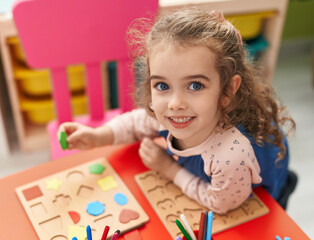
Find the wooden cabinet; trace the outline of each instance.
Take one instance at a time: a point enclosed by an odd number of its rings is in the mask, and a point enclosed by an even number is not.
[[[224,11],[225,16],[232,15],[257,13],[269,11],[273,11],[274,15],[263,20],[262,34],[270,46],[261,55],[259,59],[264,69],[265,81],[271,82],[276,65],[281,39],[282,30],[285,18],[288,1],[286,0],[205,0],[159,0],[160,9],[159,11],[163,14],[176,9],[180,9],[190,7],[201,7],[210,10]],[[23,151],[48,148],[49,144],[45,126],[38,126],[30,124],[26,121],[20,108],[19,99],[19,87],[16,80],[14,79],[12,61],[12,56],[7,42],[7,38],[17,36],[18,34],[11,15],[0,15],[0,49],[7,88],[9,94],[13,115],[14,125],[16,129],[17,140],[20,146]]]

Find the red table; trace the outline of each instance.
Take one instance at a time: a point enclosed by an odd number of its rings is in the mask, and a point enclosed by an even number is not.
[[[145,240],[167,240],[172,238],[149,203],[134,180],[134,175],[148,169],[142,164],[138,154],[138,144],[134,144],[129,146],[123,146],[105,147],[82,152],[49,162],[4,178],[0,179],[0,188],[1,192],[0,203],[0,217],[1,221],[0,228],[0,239],[16,240],[21,239],[26,239],[33,240],[38,238],[15,192],[15,188],[28,183],[58,172],[95,159],[101,157],[107,157],[110,163],[126,184],[149,216],[151,220],[139,229],[141,237]],[[215,240],[243,240],[248,239],[253,240],[275,240],[276,235],[289,237],[293,240],[308,240],[310,239],[263,188],[258,188],[253,190],[268,207],[270,211],[268,214],[248,222],[214,235]]]

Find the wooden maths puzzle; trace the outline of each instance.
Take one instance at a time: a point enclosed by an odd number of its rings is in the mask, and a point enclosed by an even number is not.
[[[17,188],[16,192],[37,234],[39,239],[52,240],[63,240],[67,239],[71,240],[75,236],[79,240],[86,240],[86,227],[90,224],[93,239],[100,240],[105,226],[110,226],[110,230],[108,236],[109,240],[113,235],[115,230],[119,229],[122,234],[131,230],[139,227],[149,220],[147,215],[118,175],[105,158],[101,158],[46,177],[24,185]]]
[[[180,219],[180,215],[183,213],[193,230],[198,230],[201,212],[209,211],[209,209],[204,208],[195,201],[183,194],[180,188],[176,186],[173,182],[165,178],[158,173],[152,171],[148,171],[137,175],[135,177],[137,183],[167,229],[173,238],[174,239],[178,236],[184,236],[176,225],[175,220]],[[268,213],[270,211],[265,204],[259,199],[257,195],[253,193],[241,206],[224,214],[214,214],[213,220],[212,233],[216,233],[248,221]]]

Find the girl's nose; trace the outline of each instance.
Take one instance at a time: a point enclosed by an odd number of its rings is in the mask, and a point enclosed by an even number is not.
[[[179,93],[174,93],[170,98],[168,104],[168,108],[172,110],[175,110],[186,109],[187,105],[186,100],[185,100],[183,95]]]

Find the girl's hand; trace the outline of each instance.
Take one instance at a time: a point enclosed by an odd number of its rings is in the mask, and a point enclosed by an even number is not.
[[[74,149],[83,150],[87,150],[92,148],[110,144],[112,144],[113,140],[113,134],[111,130],[108,126],[104,126],[97,128],[92,128],[79,123],[73,122],[67,122],[59,125],[58,133],[64,131],[67,135],[68,149],[70,150]]]
[[[69,150],[76,149],[81,150],[85,150],[90,149],[96,146],[96,134],[95,129],[92,128],[79,123],[71,122],[68,122],[64,123],[59,126],[58,133],[64,131],[62,132],[66,132],[67,136],[68,148]]]
[[[147,138],[144,138],[141,143],[139,150],[139,154],[145,166],[146,166],[152,170],[159,172],[168,178],[168,179],[173,180],[178,171],[182,168],[181,166],[177,164],[174,160],[166,151],[166,150],[154,143],[151,139]]]

